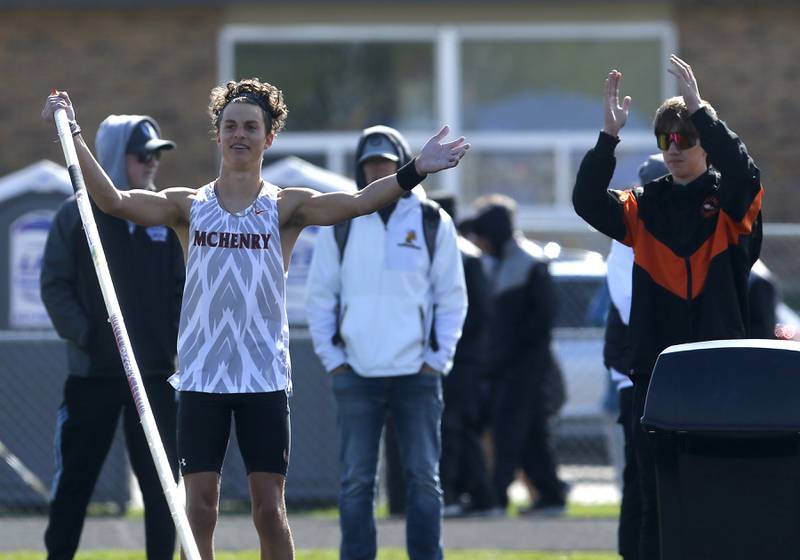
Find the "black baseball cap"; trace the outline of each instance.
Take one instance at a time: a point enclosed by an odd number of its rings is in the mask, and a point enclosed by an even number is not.
[[[149,121],[143,119],[134,129],[131,135],[126,148],[126,153],[144,153],[175,148],[176,144],[169,140],[162,139],[159,134],[155,126]]]
[[[366,138],[363,148],[363,150],[358,160],[359,165],[369,159],[376,158],[386,159],[397,163],[400,159],[397,148],[391,140],[386,136],[382,134],[375,134]]]

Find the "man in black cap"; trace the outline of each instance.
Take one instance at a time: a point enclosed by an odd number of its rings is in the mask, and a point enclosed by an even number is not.
[[[56,470],[52,486],[49,523],[44,537],[49,560],[71,559],[75,555],[91,495],[122,415],[128,454],[143,495],[147,558],[151,560],[172,560],[175,547],[175,529],[125,377],[74,197],[69,199],[57,212],[46,244],[41,279],[41,296],[58,334],[67,341],[68,372],[62,405],[58,411],[55,444]],[[177,473],[175,392],[166,380],[175,370],[178,319],[184,280],[183,253],[174,231],[164,226],[142,227],[105,214],[92,203],[115,288],[148,396],[176,481]],[[111,115],[101,123],[96,140],[98,160],[117,188],[157,190],[154,181],[162,152],[176,147],[173,142],[161,138],[157,123],[148,116]]]
[[[409,560],[441,560],[443,556],[442,527],[442,492],[437,471],[441,452],[442,376],[450,370],[467,308],[465,280],[454,224],[448,215],[416,189],[382,209],[319,232],[308,281],[308,323],[315,350],[330,376],[337,407],[342,468],[340,500],[341,560],[375,559],[377,550],[374,509],[379,442],[388,410],[396,430],[406,482],[406,538]],[[364,129],[356,150],[356,184],[361,189],[371,182],[394,173],[411,159],[409,147],[398,131],[382,125]]]

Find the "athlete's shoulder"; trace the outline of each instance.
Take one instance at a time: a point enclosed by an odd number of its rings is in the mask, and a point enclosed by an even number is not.
[[[289,215],[293,214],[295,210],[305,202],[320,193],[313,189],[301,187],[280,188],[277,193],[277,201],[280,212],[284,215]]]
[[[286,200],[287,202],[300,201],[305,200],[321,193],[313,189],[302,187],[289,187],[287,188],[278,188],[277,195],[279,200]]]

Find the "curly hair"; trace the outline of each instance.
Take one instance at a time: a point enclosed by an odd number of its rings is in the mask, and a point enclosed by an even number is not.
[[[653,125],[655,134],[662,134],[670,132],[675,128],[697,137],[698,133],[690,118],[689,110],[682,96],[675,96],[665,100],[657,110],[654,118]],[[716,118],[717,115],[715,110],[711,104],[703,99],[700,106],[707,109],[712,116]]]
[[[231,80],[212,89],[210,95],[210,102],[208,108],[213,134],[219,131],[221,113],[230,102],[237,102],[247,103],[258,106],[263,110],[265,130],[271,133],[275,134],[283,130],[288,113],[284,100],[283,92],[278,88],[266,82],[262,82],[257,77],[238,81]],[[252,99],[253,95],[257,99]]]

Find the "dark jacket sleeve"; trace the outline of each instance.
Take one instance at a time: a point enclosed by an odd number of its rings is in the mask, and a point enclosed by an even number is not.
[[[483,330],[487,317],[487,311],[490,297],[488,283],[479,257],[467,256],[464,260],[464,269],[468,300],[468,310],[462,330],[462,338],[472,339]]]
[[[775,285],[768,279],[751,272],[748,287],[750,338],[775,339],[776,313],[776,306],[779,299]]]
[[[173,261],[175,276],[175,283],[174,287],[175,293],[173,314],[174,318],[174,327],[176,332],[179,330],[182,301],[185,284],[185,275],[186,269],[183,249],[175,234],[171,233],[170,237],[173,238],[174,251],[177,252]]]
[[[628,326],[623,322],[619,312],[612,301],[608,311],[608,317],[605,330],[603,352],[604,364],[606,368],[612,368],[621,373],[628,374],[632,371],[633,349],[629,336]]]
[[[627,233],[625,224],[623,206],[609,195],[608,188],[615,169],[616,161],[614,155],[614,150],[619,140],[601,131],[595,147],[587,152],[582,161],[578,172],[572,198],[574,208],[578,215],[597,230],[613,238],[621,241],[625,239]]]
[[[74,199],[70,199],[57,212],[48,235],[44,253],[40,279],[41,298],[56,330],[62,338],[72,341],[80,348],[85,348],[88,341],[89,331],[89,321],[85,310],[80,302],[78,294],[78,274],[74,242],[76,231],[80,226],[80,219]]]
[[[713,166],[721,173],[720,194],[721,208],[736,222],[741,222],[751,213],[753,222],[761,206],[760,196],[762,188],[759,170],[750,156],[744,144],[735,133],[730,130],[724,122],[711,116],[704,107],[692,114],[691,119],[698,131],[701,144]]]
[[[531,311],[528,316],[528,328],[535,341],[547,341],[545,347],[549,348],[552,328],[554,327],[558,306],[558,299],[552,277],[549,271],[549,266],[547,262],[539,262],[532,268],[528,284],[530,299],[533,303]]]

